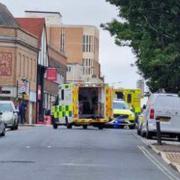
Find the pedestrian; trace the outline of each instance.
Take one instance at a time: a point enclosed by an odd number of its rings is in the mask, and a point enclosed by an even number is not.
[[[19,111],[21,124],[24,124],[26,121],[26,103],[23,99],[20,103],[19,107]]]

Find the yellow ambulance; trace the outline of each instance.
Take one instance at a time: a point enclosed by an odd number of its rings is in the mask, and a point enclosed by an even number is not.
[[[112,92],[113,94],[112,88],[110,88],[107,84],[99,83],[76,83],[72,84],[63,84],[59,86],[59,94],[55,105],[53,106],[52,111],[52,120],[53,128],[55,129],[60,125],[64,125],[68,128],[72,128],[72,126],[81,126],[85,129],[89,126],[95,126],[99,128],[100,129],[102,129],[104,124],[111,120],[113,116],[112,109],[112,96],[113,98]]]
[[[117,88],[119,89],[114,89],[113,91],[114,97],[113,95],[114,99],[121,99],[127,102],[134,112],[136,114],[140,114],[141,112],[141,105],[142,91],[139,89],[131,89]]]

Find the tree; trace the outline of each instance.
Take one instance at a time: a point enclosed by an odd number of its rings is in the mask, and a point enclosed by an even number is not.
[[[105,0],[118,7],[119,11],[118,16],[124,21],[119,21],[115,19],[111,23],[102,24],[103,28],[111,33],[111,35],[115,37],[115,44],[122,46],[127,46],[132,47],[133,51],[137,58],[136,64],[143,77],[147,80],[147,84],[152,92],[154,92],[160,89],[165,89],[166,92],[173,92],[177,93],[180,89],[180,0],[113,0]]]

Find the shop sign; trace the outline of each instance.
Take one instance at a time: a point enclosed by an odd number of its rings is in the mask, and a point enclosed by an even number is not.
[[[46,71],[46,79],[52,81],[56,81],[57,79],[57,69],[55,68],[47,68]]]

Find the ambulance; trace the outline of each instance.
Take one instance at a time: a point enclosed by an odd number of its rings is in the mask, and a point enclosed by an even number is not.
[[[141,105],[142,91],[139,89],[131,89],[117,88],[119,89],[114,89],[113,92],[114,95],[113,96],[114,99],[121,99],[128,103],[129,105],[137,116],[139,114],[141,113]]]
[[[56,102],[52,109],[52,123],[54,130],[55,128],[56,130],[59,125],[64,125],[68,128],[72,128],[72,126],[81,126],[85,129],[89,126],[95,126],[99,128],[99,129],[103,129],[105,123],[106,123],[111,120],[113,116],[112,109],[112,88],[110,88],[107,84],[101,83],[74,83],[72,84],[63,84],[59,86],[59,94],[57,98]]]

